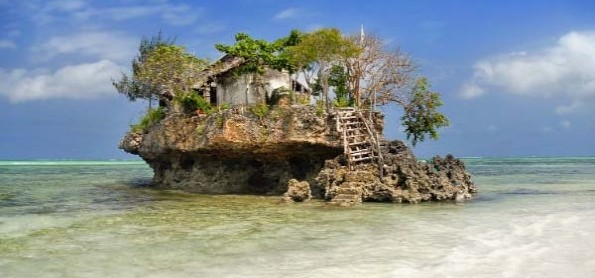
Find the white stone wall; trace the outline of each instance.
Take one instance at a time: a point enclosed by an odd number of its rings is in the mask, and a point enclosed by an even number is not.
[[[264,75],[264,79],[265,87],[269,95],[269,97],[273,90],[274,90],[278,88],[284,87],[288,89],[291,89],[291,85],[290,78],[289,74],[286,72],[282,72],[274,70],[267,70]]]
[[[251,74],[240,76],[235,76],[231,75],[220,78],[217,83],[217,98],[218,104],[226,103],[230,105],[247,104],[253,104],[257,103],[259,99],[265,100],[265,95],[257,95],[258,91],[253,89],[252,85],[253,79]],[[291,85],[288,73],[274,70],[267,70],[262,77],[265,89],[270,96],[272,91],[278,88],[283,87],[290,89]]]
[[[226,103],[230,105],[234,105],[250,103],[250,102],[246,100],[246,90],[247,84],[252,80],[247,76],[241,76],[237,77],[233,76],[228,76],[219,81],[217,85],[217,94],[218,104]],[[247,93],[250,95],[250,92]]]

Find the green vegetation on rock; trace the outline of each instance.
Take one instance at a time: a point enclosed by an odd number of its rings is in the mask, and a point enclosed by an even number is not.
[[[178,92],[174,98],[174,101],[182,107],[186,113],[190,113],[194,112],[198,110],[198,112],[207,114],[211,114],[214,110],[211,104],[198,94],[191,92]]]
[[[268,105],[263,103],[258,103],[250,108],[251,111],[257,116],[261,119],[266,116],[269,112],[270,110]]]
[[[149,109],[143,117],[138,124],[131,125],[131,131],[134,133],[144,133],[148,132],[148,129],[154,124],[165,118],[166,114],[166,112],[164,108],[163,107],[159,107],[155,109]]]
[[[346,35],[336,28],[322,28],[311,32],[292,30],[288,36],[272,41],[256,39],[245,33],[237,33],[234,44],[216,44],[215,48],[228,56],[242,58],[239,63],[230,69],[236,75],[251,74],[251,85],[257,92],[257,103],[249,110],[261,119],[269,114],[270,106],[293,104],[310,104],[310,96],[317,96],[315,107],[318,116],[323,116],[335,107],[351,107],[374,110],[381,105],[398,105],[404,112],[399,121],[405,128],[407,137],[414,145],[429,138],[438,139],[438,129],[449,125],[447,117],[438,110],[442,105],[439,93],[431,91],[427,78],[417,74],[417,66],[408,55],[398,49],[387,49],[383,39],[372,35]],[[118,91],[132,100],[158,98],[161,105],[168,107],[173,101],[189,114],[196,112],[208,114],[226,109],[226,107],[212,107],[210,102],[191,90],[209,65],[207,61],[190,54],[185,48],[174,44],[172,40],[164,38],[159,34],[153,38],[141,40],[138,54],[133,61],[131,75],[124,74],[120,80],[112,82]],[[299,75],[310,89],[308,95],[294,93],[292,88],[278,88],[270,95],[263,94],[266,84],[262,74],[268,69],[288,71],[295,81]]]

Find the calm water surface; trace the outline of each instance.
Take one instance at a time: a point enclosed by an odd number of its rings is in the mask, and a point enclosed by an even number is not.
[[[352,208],[333,208],[318,202],[292,205],[280,204],[277,197],[191,195],[176,191],[155,190],[145,186],[151,177],[151,170],[142,162],[82,161],[0,161],[0,277],[595,277],[595,158],[513,158],[509,159],[466,159],[467,164],[481,190],[474,200],[463,203],[432,203],[412,205],[382,204],[366,204]]]

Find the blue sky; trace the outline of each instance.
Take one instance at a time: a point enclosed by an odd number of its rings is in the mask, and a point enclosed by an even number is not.
[[[253,36],[271,40],[285,35],[293,28],[309,31],[321,27],[336,27],[347,33],[357,32],[362,22],[367,31],[385,38],[387,46],[400,48],[410,54],[419,65],[420,73],[429,77],[434,89],[440,92],[445,103],[442,111],[451,119],[451,127],[442,130],[440,140],[421,143],[414,150],[420,156],[451,153],[460,156],[572,156],[595,155],[595,1],[372,1],[279,1],[265,0],[217,1],[149,0],[95,1],[73,0],[43,1],[26,0],[20,1],[0,0],[0,159],[45,159],[49,158],[122,159],[135,158],[117,149],[119,139],[133,122],[137,122],[146,104],[129,102],[112,88],[110,80],[128,69],[141,37],[150,36],[160,31],[199,56],[214,59],[220,56],[212,45],[217,42],[232,42],[234,33],[247,32]],[[398,109],[387,108],[386,137],[403,139],[398,122]]]

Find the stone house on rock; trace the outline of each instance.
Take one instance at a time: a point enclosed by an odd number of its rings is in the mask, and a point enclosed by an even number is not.
[[[267,68],[263,74],[249,73],[240,75],[234,74],[233,70],[245,63],[243,58],[234,56],[226,55],[205,69],[192,89],[213,105],[220,105],[224,103],[230,105],[249,105],[258,103],[270,98],[275,90],[284,89],[299,94],[309,95],[310,91],[305,85],[292,78],[289,72],[276,70]]]

